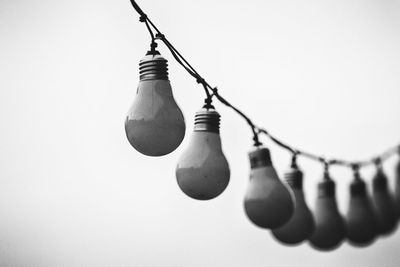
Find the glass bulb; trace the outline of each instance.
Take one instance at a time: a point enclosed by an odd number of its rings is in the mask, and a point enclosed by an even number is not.
[[[370,244],[374,241],[377,234],[377,226],[375,217],[368,193],[364,181],[361,180],[357,172],[355,178],[351,184],[350,189],[350,199],[349,206],[346,218],[347,226],[347,236],[350,243],[355,246],[366,246]]]
[[[263,228],[273,229],[281,226],[287,222],[293,214],[294,208],[294,202],[292,194],[284,184],[280,180],[272,164],[269,149],[262,147],[258,147],[249,153],[251,169],[250,174],[250,179],[244,199],[244,205],[245,211],[249,219],[256,225]]]
[[[314,212],[315,228],[314,232],[309,240],[311,245],[318,250],[326,251],[335,249],[340,245],[345,237],[345,225],[341,215],[338,209],[335,197],[335,185],[334,181],[330,179],[329,175],[325,172],[325,177],[323,181],[318,184],[318,195]]]
[[[228,163],[223,153],[221,145],[221,141],[219,133],[220,115],[212,108],[204,108],[196,113],[195,120],[195,126],[188,146],[179,159],[176,169],[176,174],[178,185],[185,194],[192,198],[200,200],[208,200],[216,197],[222,193],[228,185],[230,177],[230,172]]]
[[[131,145],[138,151],[147,156],[162,156],[170,153],[178,147],[184,138],[185,132],[185,124],[183,114],[174,99],[170,83],[168,79],[168,71],[167,60],[160,56],[158,52],[149,53],[139,62],[140,80],[135,99],[127,115],[125,123],[125,129],[127,137]]]
[[[314,228],[314,222],[312,214],[305,201],[304,194],[302,187],[303,179],[303,175],[302,171],[298,169],[297,165],[293,165],[285,174],[285,179],[287,183],[291,188],[294,194],[295,200],[295,206],[294,213],[291,217],[289,221],[282,226],[273,230],[272,233],[276,239],[283,243],[293,245],[298,244],[303,241],[309,238],[313,232]]]
[[[378,167],[377,171],[373,179],[373,184],[372,199],[378,225],[379,233],[382,235],[387,235],[394,231],[397,225],[397,215],[395,207],[395,203],[389,191],[387,178],[383,171],[382,167]]]

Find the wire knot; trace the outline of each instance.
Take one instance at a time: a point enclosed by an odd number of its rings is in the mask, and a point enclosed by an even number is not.
[[[150,46],[151,47],[151,51],[153,51],[153,53],[156,49],[158,45],[157,43],[153,41]]]
[[[202,84],[205,85],[205,81],[202,77],[198,77],[196,80],[196,81],[198,84]]]
[[[296,168],[296,169],[298,168],[297,163],[297,157],[299,153],[298,151],[294,150],[293,151],[291,162],[291,166],[292,168]]]
[[[199,77],[196,78],[196,82],[199,84],[201,84],[205,87],[203,88],[207,88],[207,84],[205,79],[204,81],[204,78],[203,78],[199,76]]]
[[[373,159],[374,164],[378,167],[382,165],[382,159],[379,157],[377,157]]]
[[[203,108],[210,109],[214,109],[214,106],[212,104],[212,99],[209,97],[207,97],[204,102],[205,102],[205,106],[204,104]]]
[[[140,22],[146,22],[148,17],[147,16],[146,14],[142,14],[139,19]]]
[[[165,39],[165,35],[161,33],[156,33],[156,38],[161,39],[159,40],[164,40]]]
[[[258,147],[262,145],[262,143],[260,142],[257,134],[256,134],[253,136],[254,146]]]

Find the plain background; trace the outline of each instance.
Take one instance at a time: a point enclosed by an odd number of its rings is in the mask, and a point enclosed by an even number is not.
[[[249,166],[247,153],[251,148],[251,132],[243,120],[224,106],[215,104],[222,117],[221,136],[225,153],[231,168],[231,181],[226,191],[214,201],[201,202],[189,199],[178,188],[174,174],[175,164],[192,130],[194,112],[203,104],[203,91],[172,58],[162,44],[160,52],[170,60],[170,78],[176,99],[185,115],[188,130],[182,145],[170,155],[159,158],[146,157],[135,151],[126,140],[123,124],[138,84],[138,63],[149,47],[149,35],[128,0],[0,0],[0,266],[300,266],[399,266],[400,233],[380,239],[368,248],[354,248],[345,243],[337,250],[326,253],[315,251],[306,243],[296,247],[287,247],[275,241],[269,233],[252,225],[243,214],[242,200],[248,180]],[[187,0],[137,1],[153,21],[211,84],[218,86],[221,94],[244,110],[255,122],[290,144],[329,157],[339,157],[351,160],[369,158],[400,141],[400,2],[391,0],[277,1],[255,0],[243,1],[213,0],[191,1]],[[314,206],[316,184],[321,178],[322,166],[302,158],[299,163],[305,173],[305,190],[309,206]],[[334,167],[331,174],[337,182],[340,210],[345,214],[348,201],[348,187],[352,177],[350,170]],[[274,163],[280,175],[288,167],[290,155],[262,138],[271,149]],[[384,164],[393,189],[393,166],[398,159],[396,155]],[[375,169],[366,167],[362,173],[368,183]]]

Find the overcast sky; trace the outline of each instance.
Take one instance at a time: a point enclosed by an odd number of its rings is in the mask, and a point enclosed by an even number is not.
[[[0,266],[275,266],[399,266],[400,233],[380,239],[368,248],[354,248],[345,243],[337,250],[327,253],[315,251],[306,243],[296,247],[287,247],[274,240],[269,232],[255,227],[245,218],[242,203],[249,172],[248,152],[251,148],[251,132],[242,119],[219,103],[215,105],[222,117],[221,133],[224,152],[231,166],[231,181],[225,192],[217,199],[201,202],[190,199],[180,191],[175,179],[175,165],[191,134],[194,114],[203,104],[203,90],[181,68],[161,44],[160,51],[169,60],[171,81],[175,97],[185,116],[187,131],[182,145],[172,154],[159,158],[146,157],[135,151],[125,137],[124,120],[135,94],[138,82],[138,63],[149,47],[149,35],[128,0],[0,0]],[[244,110],[257,123],[291,144],[319,154],[351,160],[369,158],[400,141],[400,0],[337,0],[333,1],[261,0],[236,1],[142,0],[138,2],[149,16],[208,81],[219,88],[221,94]],[[314,207],[316,183],[321,179],[322,166],[301,158],[299,163],[305,173],[306,200]],[[340,211],[346,213],[351,171],[334,167],[331,174],[337,182]],[[263,138],[272,153],[273,161],[280,175],[289,165],[289,155]],[[384,165],[393,187],[393,167],[398,157],[394,157]],[[374,170],[368,167],[361,172],[369,183]]]

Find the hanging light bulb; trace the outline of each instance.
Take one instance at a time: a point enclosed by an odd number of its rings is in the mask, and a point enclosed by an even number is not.
[[[287,222],[293,214],[294,208],[294,202],[292,194],[284,184],[280,180],[272,164],[269,150],[264,147],[257,147],[252,151],[249,154],[251,168],[250,175],[250,181],[245,195],[244,204],[245,211],[249,219],[258,226],[264,228],[273,229],[281,226]]]
[[[131,145],[138,151],[147,156],[162,156],[170,153],[178,147],[184,138],[185,132],[185,124],[183,114],[174,99],[170,83],[168,79],[168,71],[167,60],[162,57],[158,51],[153,50],[148,52],[139,64],[140,80],[135,99],[127,115],[125,123],[125,129],[127,137]]]
[[[398,148],[398,160],[396,165],[395,176],[395,195],[396,205],[397,215],[400,220],[400,145]]]
[[[381,160],[377,159],[375,162],[377,167],[376,173],[373,179],[373,192],[372,196],[373,204],[377,220],[378,226],[379,231],[381,235],[387,235],[394,231],[397,225],[397,216],[394,199],[393,199],[388,187],[388,181],[382,167]]]
[[[220,135],[219,134],[220,116],[211,105],[206,105],[201,110],[196,113],[194,131],[192,134],[191,139],[187,148],[181,156],[176,167],[176,174],[178,185],[185,194],[192,198],[200,200],[208,200],[216,197],[222,193],[228,185],[230,177],[230,172],[228,163],[222,151]]]
[[[273,229],[272,233],[276,239],[283,243],[292,245],[297,244],[309,238],[312,233],[314,229],[314,221],[311,212],[308,207],[305,201],[304,194],[302,187],[303,179],[303,175],[302,171],[298,167],[296,161],[296,154],[294,154],[292,159],[292,163],[290,168],[285,174],[285,179],[287,183],[291,188],[294,194],[295,202],[295,208],[294,213],[291,217],[289,221],[282,226],[277,228]]]
[[[365,182],[361,178],[359,171],[359,167],[356,165],[353,166],[354,174],[354,179],[350,187],[350,199],[349,208],[347,214],[347,236],[351,244],[357,246],[366,246],[370,244],[374,241],[377,234],[377,226],[376,221],[373,210],[367,190]]]
[[[335,182],[331,179],[326,165],[324,176],[324,180],[318,184],[318,195],[316,203],[314,215],[315,223],[315,230],[309,240],[311,245],[316,249],[326,251],[335,249],[340,245],[345,237],[345,225],[341,215],[338,209],[335,197]]]

